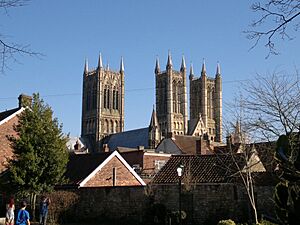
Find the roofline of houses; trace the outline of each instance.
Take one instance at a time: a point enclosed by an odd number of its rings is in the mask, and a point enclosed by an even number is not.
[[[165,157],[169,157],[173,154],[163,153],[149,152],[145,152],[144,155],[159,156]]]

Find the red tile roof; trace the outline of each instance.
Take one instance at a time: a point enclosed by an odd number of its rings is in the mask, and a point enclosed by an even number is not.
[[[180,164],[184,165],[184,169],[182,179],[182,183],[189,182],[194,184],[205,183],[220,183],[241,182],[240,176],[238,172],[239,171],[238,167],[242,169],[245,165],[245,159],[243,154],[217,154],[213,155],[173,155],[162,169],[158,173],[151,182],[153,184],[167,184],[178,183],[178,179],[177,168]],[[265,173],[262,172],[258,173],[253,173],[255,180],[256,184],[263,185],[273,185],[277,183],[276,178],[270,173]]]

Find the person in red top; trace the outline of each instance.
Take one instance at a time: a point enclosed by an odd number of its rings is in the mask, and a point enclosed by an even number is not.
[[[10,198],[10,200],[8,204],[6,206],[6,225],[13,225],[14,223],[14,211],[15,207],[14,200],[13,198]]]

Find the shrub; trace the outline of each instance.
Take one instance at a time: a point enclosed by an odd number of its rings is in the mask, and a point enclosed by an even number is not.
[[[54,223],[61,222],[63,222],[71,217],[72,211],[74,211],[74,207],[79,199],[79,197],[76,193],[65,191],[55,191],[49,196],[51,200],[51,202],[49,210],[49,220]]]
[[[218,223],[218,225],[235,225],[235,222],[233,220],[229,219],[230,220],[220,220]]]
[[[218,225],[236,225],[234,221],[230,219],[226,220],[222,220],[218,222]]]

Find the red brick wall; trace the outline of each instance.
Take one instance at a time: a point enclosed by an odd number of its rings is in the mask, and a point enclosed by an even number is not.
[[[155,171],[155,160],[165,160],[166,163],[169,159],[169,156],[162,156],[150,155],[144,154],[144,158],[143,173],[150,174],[152,174],[158,171]]]
[[[16,116],[0,126],[0,173],[4,171],[6,168],[7,163],[7,159],[11,158],[13,154],[13,153],[12,149],[10,145],[10,141],[7,138],[7,136],[16,135],[16,133],[13,129],[13,125],[17,123],[18,121],[18,117]]]
[[[84,185],[86,187],[90,187],[113,186],[113,168],[116,168],[116,186],[136,186],[141,185],[138,181],[124,165],[117,157],[115,157],[109,161],[103,168]]]

